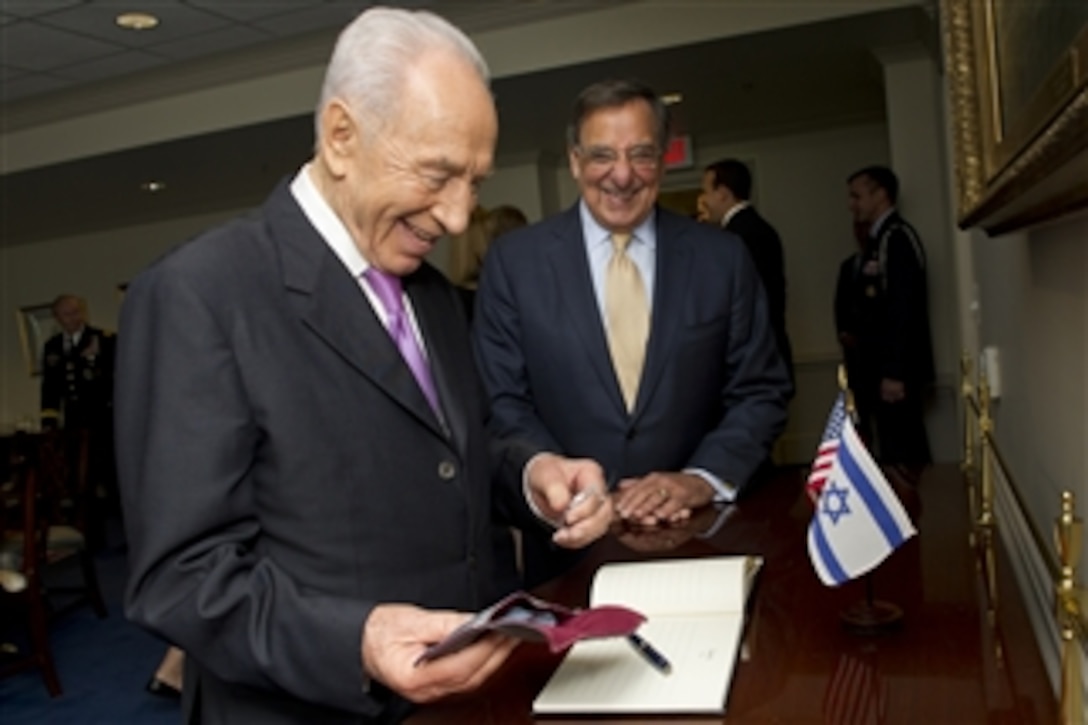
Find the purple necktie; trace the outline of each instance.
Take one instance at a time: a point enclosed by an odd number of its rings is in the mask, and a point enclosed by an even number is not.
[[[363,273],[371,287],[383,304],[388,317],[387,329],[433,410],[441,419],[441,414],[437,395],[427,362],[412,329],[403,304],[401,282],[400,277],[383,272],[374,267],[370,267]]]

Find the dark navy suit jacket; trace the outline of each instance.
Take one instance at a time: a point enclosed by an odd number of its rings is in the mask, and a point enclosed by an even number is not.
[[[659,208],[656,212],[656,265],[651,324],[644,369],[634,410],[627,412],[611,362],[591,277],[577,204],[564,213],[509,233],[493,245],[485,258],[473,326],[474,346],[492,409],[492,425],[497,433],[525,438],[542,448],[597,460],[612,480],[654,472],[701,468],[743,491],[785,423],[790,382],[777,350],[766,299],[756,271],[739,238]]]

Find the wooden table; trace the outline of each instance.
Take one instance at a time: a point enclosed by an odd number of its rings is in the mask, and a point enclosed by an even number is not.
[[[905,614],[899,627],[879,634],[858,634],[841,625],[840,612],[865,598],[864,581],[851,582],[837,589],[822,586],[813,571],[807,555],[806,534],[812,508],[804,492],[801,470],[781,474],[732,509],[716,533],[704,538],[689,531],[666,531],[651,537],[611,537],[597,544],[578,568],[537,590],[542,597],[570,605],[585,605],[592,574],[602,562],[730,554],[759,554],[766,560],[752,598],[743,654],[735,672],[725,717],[582,719],[586,722],[783,723],[895,723],[933,725],[972,723],[1023,725],[1057,722],[1057,704],[1004,553],[995,546],[997,606],[991,606],[977,551],[971,545],[966,491],[958,470],[952,465],[927,468],[916,486],[899,486],[900,494],[920,533],[878,567],[871,581],[876,598],[898,604]],[[523,645],[480,691],[420,708],[409,721],[415,725],[460,723],[510,725],[535,722],[530,704],[560,661],[539,645]],[[702,527],[712,526],[714,511],[706,511],[696,523]],[[580,722],[571,718],[546,717],[539,721]]]

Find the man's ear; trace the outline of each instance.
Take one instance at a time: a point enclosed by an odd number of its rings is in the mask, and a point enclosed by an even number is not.
[[[331,174],[338,179],[345,176],[358,147],[359,133],[357,122],[343,102],[334,98],[322,109],[320,120],[320,136],[318,140],[318,150]]]
[[[572,176],[576,181],[580,180],[581,168],[579,161],[579,157],[576,150],[572,145],[568,149],[568,157],[569,165]]]

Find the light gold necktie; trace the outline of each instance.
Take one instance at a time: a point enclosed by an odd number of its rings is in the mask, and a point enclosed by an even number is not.
[[[612,235],[613,253],[606,270],[605,287],[605,300],[608,343],[614,367],[628,411],[633,409],[642,372],[649,329],[649,307],[644,283],[639,270],[626,252],[631,239],[631,234],[616,233]]]

